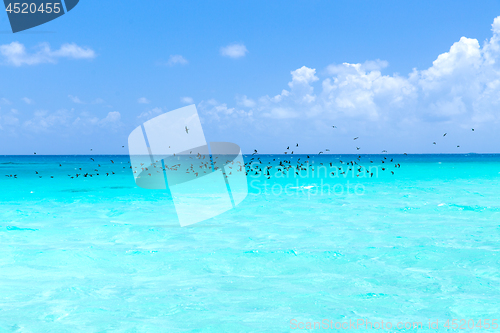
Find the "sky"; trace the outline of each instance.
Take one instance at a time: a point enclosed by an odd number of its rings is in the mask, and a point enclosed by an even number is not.
[[[293,144],[296,153],[315,153],[329,149],[331,153],[379,153],[383,150],[393,153],[500,153],[500,2],[487,0],[476,3],[468,1],[196,1],[110,1],[82,0],[73,10],[57,19],[26,31],[12,34],[6,12],[0,18],[0,154],[127,154],[127,138],[131,131],[148,119],[186,105],[195,104],[201,119],[207,141],[225,141],[237,143],[245,153],[282,153]]]

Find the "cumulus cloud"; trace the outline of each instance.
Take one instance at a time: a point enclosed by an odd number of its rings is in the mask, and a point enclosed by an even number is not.
[[[147,98],[143,97],[139,98],[137,102],[141,104],[149,104],[150,102]]]
[[[68,98],[73,102],[79,104],[84,104],[84,102],[80,100],[77,96],[69,95],[68,94]]]
[[[353,63],[331,64],[319,76],[314,68],[303,66],[291,72],[291,82],[279,94],[252,99],[245,95],[236,97],[236,103],[241,109],[240,111],[225,104],[208,101],[200,104],[207,110],[211,110],[205,114],[217,118],[238,115],[246,117],[250,114],[254,117],[284,119],[325,119],[354,118],[371,122],[406,122],[419,121],[423,122],[464,121],[471,123],[500,121],[500,32],[500,16],[494,19],[492,26],[492,37],[481,46],[477,39],[462,37],[450,47],[448,51],[438,55],[430,67],[420,70],[416,69],[404,76],[396,73],[389,75],[383,73],[389,66],[388,62],[381,60],[373,60],[362,63]]]
[[[221,47],[220,51],[220,55],[232,58],[239,58],[245,56],[248,51],[245,45],[243,44],[234,43],[224,47]]]
[[[112,111],[107,114],[107,116],[99,121],[99,125],[104,126],[110,126],[114,127],[120,125],[121,114],[117,111]]]
[[[17,126],[19,122],[19,119],[17,118],[18,110],[14,109],[11,109],[10,112],[5,112],[1,110],[0,111],[0,130],[8,130],[13,127]]]
[[[67,127],[71,125],[73,116],[71,110],[62,109],[51,113],[45,110],[38,110],[34,112],[34,116],[30,119],[26,120],[23,124],[24,127],[34,132],[43,132],[55,127]]]
[[[256,106],[256,102],[245,95],[241,95],[243,96],[236,96],[237,104],[244,107],[251,108],[255,107]]]
[[[43,133],[58,132],[66,130],[71,132],[84,129],[88,131],[97,128],[115,129],[123,125],[121,121],[121,114],[116,111],[108,112],[105,117],[101,118],[85,111],[78,114],[76,114],[74,109],[62,109],[52,112],[45,110],[36,110],[32,115],[32,116],[22,122],[23,129],[34,133]]]
[[[182,103],[188,104],[192,104],[194,103],[194,99],[190,97],[182,97],[181,100]]]
[[[155,117],[160,114],[164,112],[162,108],[160,107],[156,107],[152,109],[147,111],[142,112],[138,117],[139,120],[143,122],[150,119]]]
[[[180,65],[184,65],[188,64],[188,60],[186,59],[181,55],[170,55],[169,59],[167,63],[168,66],[173,66],[178,64]]]
[[[206,118],[206,119],[219,121],[222,118],[230,117],[235,118],[243,117],[248,118],[252,116],[253,112],[252,110],[248,111],[242,110],[244,109],[232,108],[228,107],[226,103],[220,103],[214,99],[211,99],[207,101],[203,101],[198,104],[198,108],[201,112]]]
[[[28,52],[23,44],[17,42],[13,42],[9,44],[0,45],[0,54],[3,58],[4,65],[6,64],[18,67],[24,65],[34,65],[44,63],[57,63],[58,60],[62,58],[79,59],[91,59],[97,57],[93,49],[81,47],[75,44],[64,44],[58,49],[52,50],[48,43],[42,43],[35,47],[33,52]]]

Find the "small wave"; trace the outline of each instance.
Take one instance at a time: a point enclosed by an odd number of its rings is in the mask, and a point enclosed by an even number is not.
[[[14,226],[7,226],[6,229],[10,231],[36,231],[39,229],[25,228],[21,228]]]
[[[69,189],[65,190],[61,190],[61,192],[79,193],[80,192],[89,192],[92,190],[82,189]]]

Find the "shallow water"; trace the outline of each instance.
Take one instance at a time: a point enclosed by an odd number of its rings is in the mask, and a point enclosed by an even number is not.
[[[337,178],[314,173],[298,177],[271,177],[248,175],[249,195],[236,208],[204,222],[181,228],[169,191],[141,189],[135,185],[127,156],[84,156],[0,156],[0,331],[38,332],[109,331],[146,332],[291,332],[290,320],[318,322],[326,319],[335,322],[361,319],[376,322],[423,322],[439,320],[439,331],[447,331],[443,325],[447,319],[498,319],[500,288],[500,155],[472,155],[385,155],[393,164],[380,155],[347,156],[325,155],[308,159],[320,171],[320,163],[334,166],[326,173],[336,172]],[[374,176],[338,175],[338,167],[348,170],[339,161],[354,160],[377,171]],[[258,155],[264,166],[293,158],[285,155]],[[81,166],[83,172],[101,173],[92,177],[71,179]],[[258,156],[244,156],[247,163]]]

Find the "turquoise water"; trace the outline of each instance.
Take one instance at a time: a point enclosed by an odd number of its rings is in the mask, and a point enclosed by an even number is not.
[[[347,176],[327,177],[323,174],[281,178],[256,175],[249,177],[249,195],[237,208],[203,222],[181,229],[168,191],[142,189],[135,185],[127,156],[81,156],[0,156],[0,332],[293,332],[290,321],[303,322],[366,320],[373,322],[418,322],[439,321],[439,331],[448,331],[444,325],[447,319],[499,319],[500,269],[500,155],[385,155],[393,164],[380,155],[345,156],[323,155],[308,159],[319,170],[320,163],[347,170],[344,162],[351,160],[378,169],[372,178],[347,172]],[[293,158],[285,155],[258,155],[264,166]],[[69,178],[80,172],[94,173],[92,177]],[[247,163],[258,156],[244,156]],[[372,331],[362,326],[355,331]],[[483,332],[500,330],[476,329]]]

